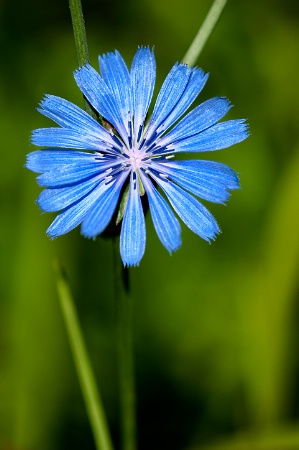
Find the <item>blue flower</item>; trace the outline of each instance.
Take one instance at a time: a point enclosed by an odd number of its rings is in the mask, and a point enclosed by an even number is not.
[[[53,238],[67,233],[80,224],[83,236],[94,238],[105,230],[114,215],[121,198],[126,198],[120,233],[120,252],[124,265],[133,266],[138,265],[144,253],[146,240],[145,221],[141,197],[146,194],[153,223],[158,236],[165,248],[171,253],[181,245],[180,225],[174,212],[195,233],[209,242],[220,230],[213,216],[195,197],[217,203],[224,203],[229,197],[229,190],[239,189],[239,181],[235,172],[225,164],[204,160],[189,160],[173,159],[177,154],[219,150],[240,142],[248,137],[246,120],[231,120],[218,123],[231,108],[229,101],[221,96],[205,101],[181,118],[203,89],[208,77],[202,70],[176,63],[167,76],[159,93],[150,118],[146,120],[154,89],[156,73],[155,59],[152,49],[142,47],[136,51],[130,72],[118,51],[99,57],[100,74],[88,64],[78,69],[74,74],[77,85],[93,108],[105,121],[103,127],[99,122],[77,106],[59,97],[46,95],[41,103],[39,111],[60,126],[33,130],[32,141],[34,145],[49,148],[29,153],[26,167],[40,174],[37,178],[38,184],[46,188],[39,196],[37,202],[43,211],[52,212],[60,211],[46,233]]]

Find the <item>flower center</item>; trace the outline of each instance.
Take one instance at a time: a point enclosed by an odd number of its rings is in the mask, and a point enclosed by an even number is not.
[[[142,168],[145,168],[147,164],[145,163],[149,160],[148,155],[145,154],[145,151],[137,149],[131,148],[133,149],[129,149],[127,153],[129,157],[129,161],[131,168],[132,171],[136,171]]]

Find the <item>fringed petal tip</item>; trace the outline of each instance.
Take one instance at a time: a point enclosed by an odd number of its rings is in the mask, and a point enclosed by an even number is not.
[[[122,259],[123,264],[124,268],[135,267],[139,267],[141,259],[140,261],[139,259],[139,261],[135,263],[127,262]]]
[[[154,51],[155,46],[154,45],[150,46],[151,45],[140,45],[137,47],[137,51],[139,50],[143,51],[142,50],[150,51],[153,55]]]

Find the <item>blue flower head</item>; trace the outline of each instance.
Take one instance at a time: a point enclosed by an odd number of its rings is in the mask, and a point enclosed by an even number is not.
[[[191,68],[184,64],[176,63],[167,76],[159,93],[150,118],[146,123],[146,118],[153,94],[156,74],[155,58],[152,49],[142,47],[137,50],[129,71],[120,53],[116,52],[99,57],[100,74],[88,64],[78,69],[74,75],[77,84],[85,97],[95,110],[110,125],[105,127],[79,107],[59,97],[46,95],[41,103],[39,111],[60,126],[33,130],[32,144],[47,148],[29,154],[26,167],[41,174],[37,177],[38,184],[46,188],[39,196],[37,202],[43,211],[52,212],[60,211],[46,233],[52,238],[65,234],[80,224],[83,236],[94,238],[105,230],[115,213],[121,197],[126,198],[120,233],[120,252],[124,265],[133,266],[138,265],[144,253],[146,240],[145,221],[141,195],[146,194],[153,223],[158,236],[165,248],[170,252],[175,251],[181,245],[180,228],[176,215],[195,233],[209,242],[220,230],[213,216],[195,197],[217,203],[225,203],[231,190],[239,188],[238,177],[232,169],[221,163],[204,160],[175,160],[176,154],[219,150],[243,141],[249,134],[244,120],[232,120],[219,122],[232,106],[226,98],[216,97],[204,102],[182,117],[201,91],[207,80],[207,75],[197,67]]]

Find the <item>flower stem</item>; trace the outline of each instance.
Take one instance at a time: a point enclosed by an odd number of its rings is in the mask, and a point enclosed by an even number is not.
[[[96,445],[96,450],[113,450],[106,419],[100,396],[96,384],[90,361],[87,353],[71,293],[65,274],[60,264],[56,261],[55,268],[57,275],[57,288],[61,307],[71,348],[80,384]]]
[[[119,238],[113,238],[113,255],[115,295],[117,330],[117,345],[118,359],[119,381],[122,437],[123,450],[136,450],[136,407],[134,375],[133,352],[132,319],[132,306],[129,288],[129,273],[128,268],[124,268],[119,253]]]
[[[85,26],[84,18],[82,9],[81,0],[69,0],[69,4],[71,15],[75,44],[78,62],[79,68],[89,62],[89,57]],[[85,108],[86,112],[96,119],[97,118],[91,106],[88,101],[84,97]]]
[[[205,19],[187,52],[183,58],[182,61],[190,66],[194,65],[212,32],[215,27],[226,4],[228,0],[215,0]]]
[[[73,31],[76,49],[78,62],[79,66],[82,66],[89,62],[88,46],[87,43],[85,27],[84,19],[82,10],[81,1],[79,0],[69,0],[69,5],[70,9],[73,28]]]

